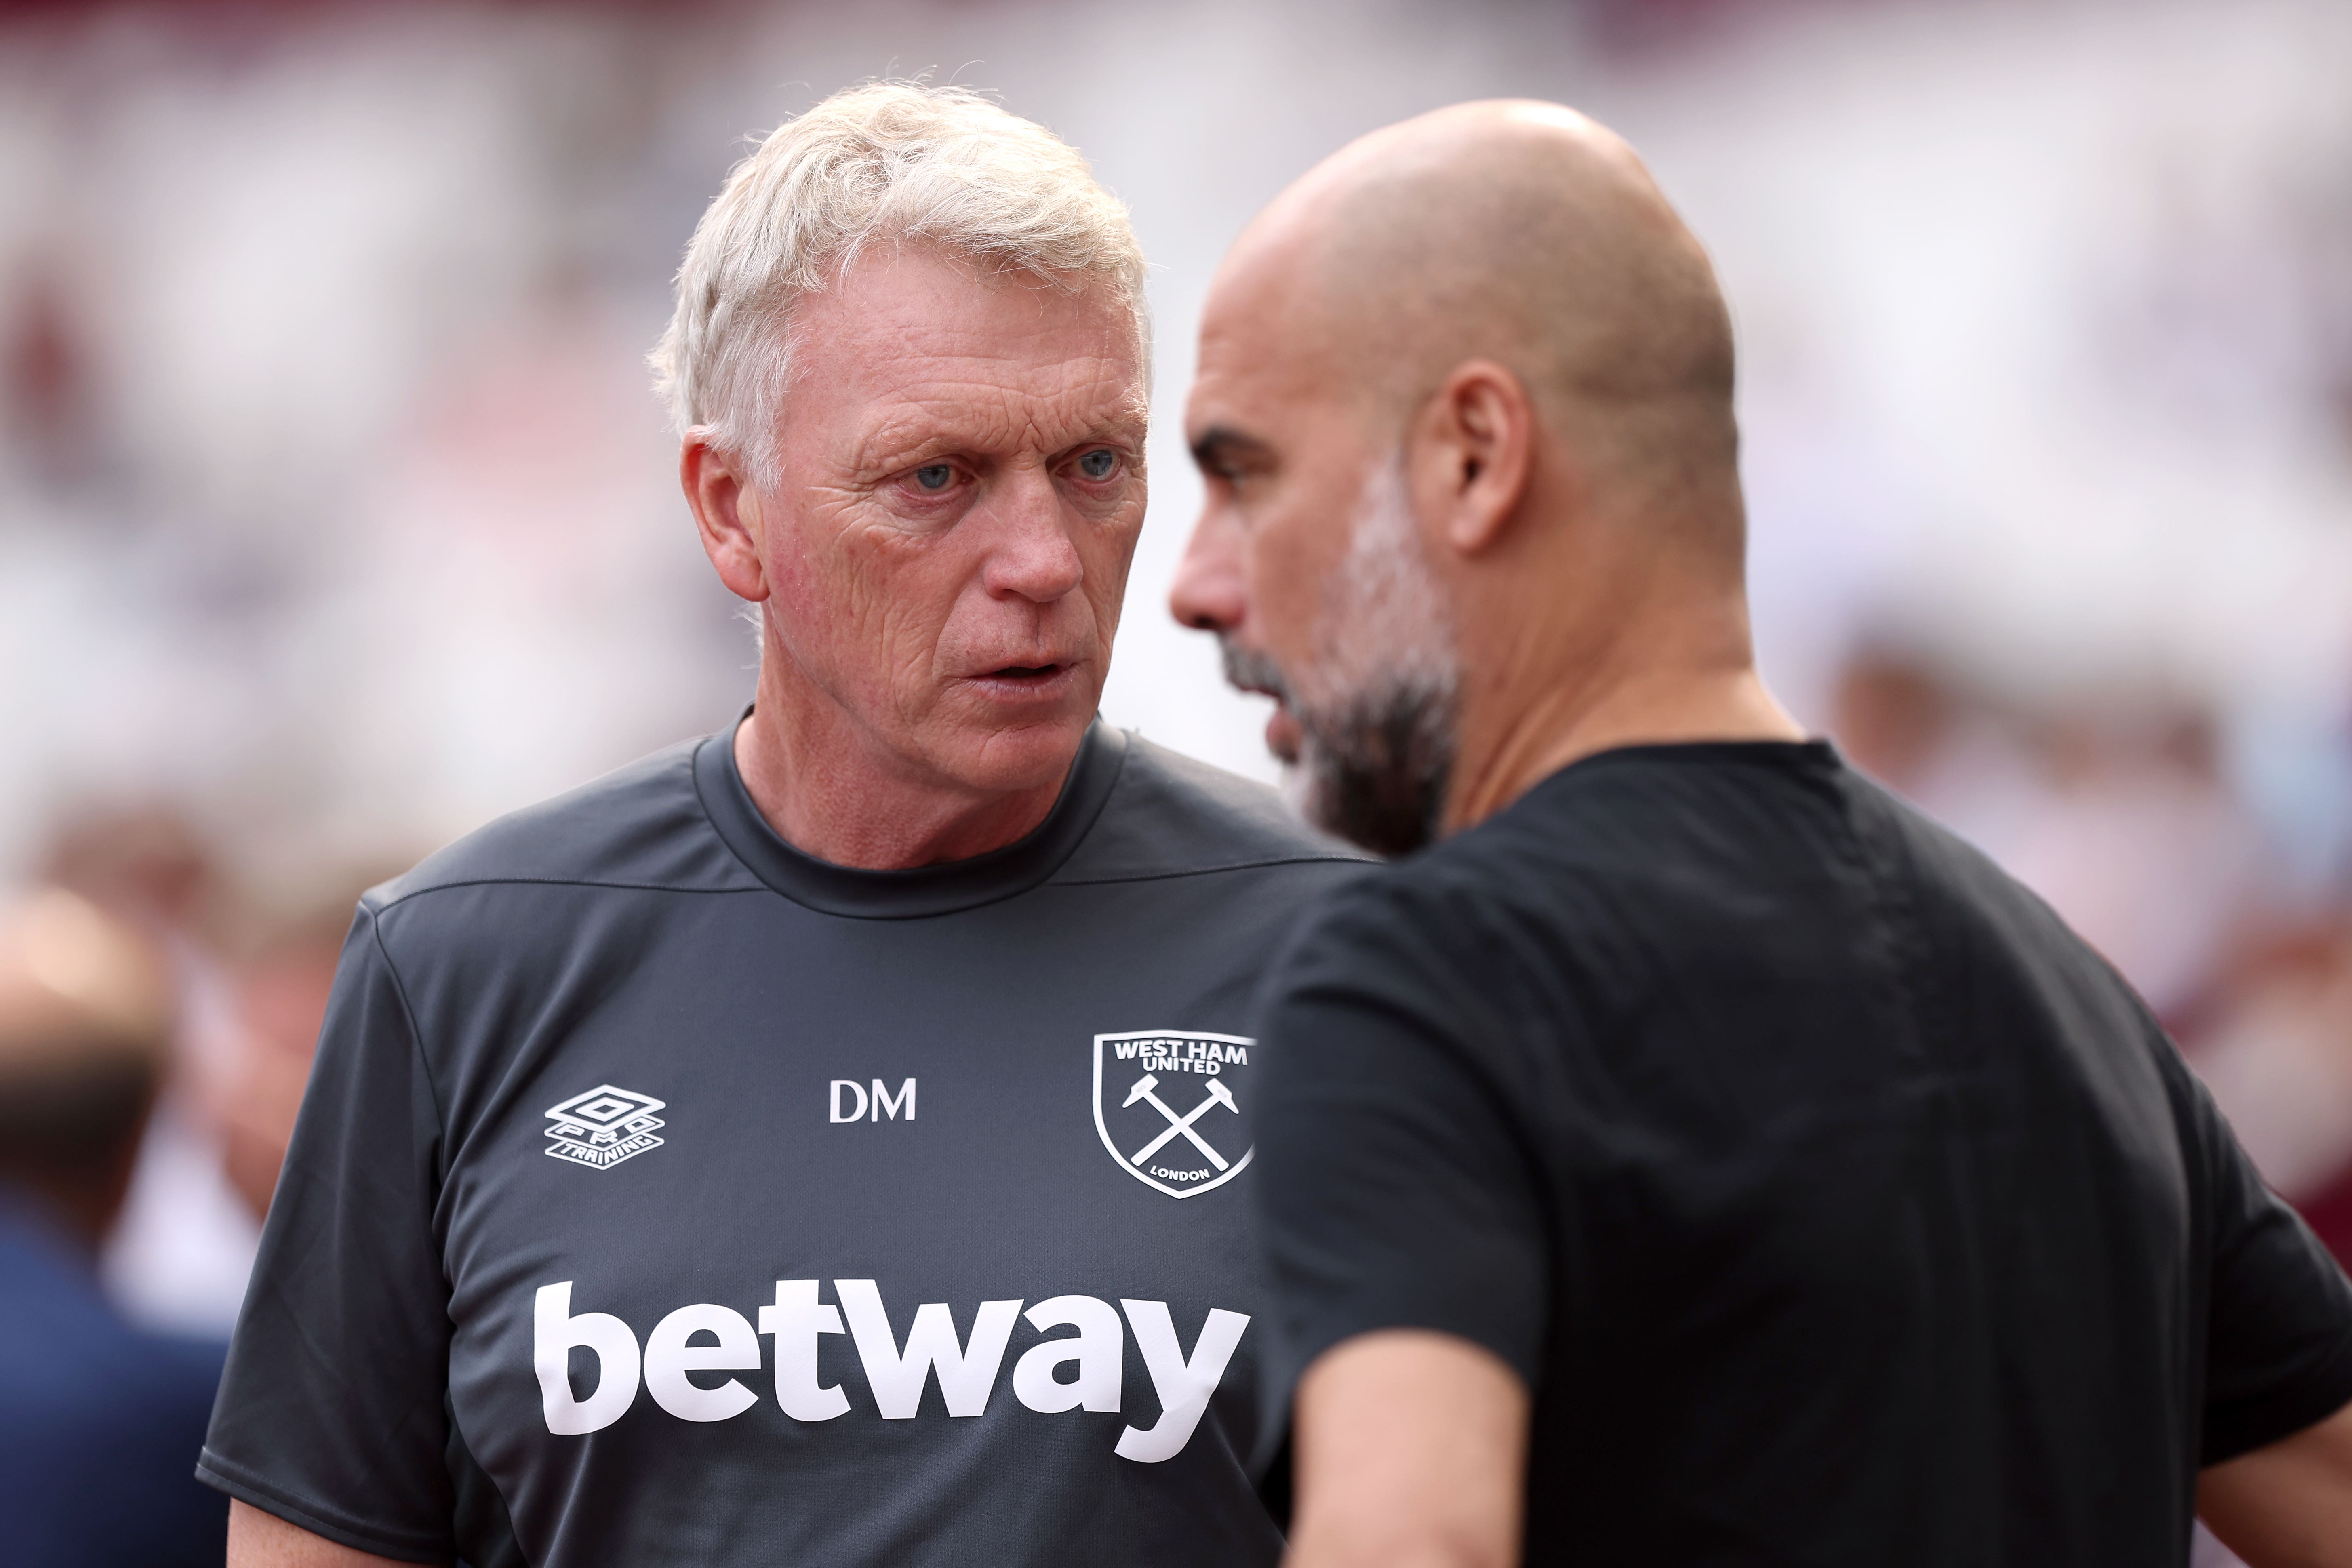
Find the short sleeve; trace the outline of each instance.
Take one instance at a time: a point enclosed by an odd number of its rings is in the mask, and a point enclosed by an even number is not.
[[[1268,1434],[1285,1430],[1289,1387],[1314,1359],[1346,1338],[1381,1329],[1418,1327],[1460,1336],[1493,1352],[1532,1384],[1538,1373],[1551,1313],[1549,1251],[1537,1170],[1510,1110],[1513,1096],[1500,1054],[1510,1029],[1473,966],[1440,956],[1426,928],[1434,921],[1392,892],[1360,884],[1305,932],[1270,975],[1260,1013],[1266,1064],[1257,1142],[1262,1170],[1256,1188],[1278,1311],[1270,1353]]]
[[[2336,1262],[2293,1210],[2267,1188],[2200,1085],[2193,1085],[2194,1110],[2207,1180],[2212,1252],[2201,1464],[2214,1465],[2291,1436],[2352,1403],[2352,1289]]]
[[[212,1486],[323,1537],[363,1552],[410,1561],[451,1560],[452,1486],[446,1463],[449,1293],[431,1221],[438,1178],[440,1121],[405,1001],[370,910],[363,906],[346,942],[311,1075],[264,1232],[197,1473]]]

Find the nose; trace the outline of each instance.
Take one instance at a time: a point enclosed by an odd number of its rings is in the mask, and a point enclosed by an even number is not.
[[[1084,563],[1070,532],[1070,521],[1049,476],[1039,471],[1019,475],[998,490],[992,510],[997,513],[982,579],[989,594],[998,598],[1018,597],[1040,604],[1055,602],[1076,590],[1084,580]]]
[[[1174,618],[1189,628],[1223,634],[1240,627],[1247,607],[1238,528],[1222,510],[1213,505],[1204,509],[1188,542],[1171,592],[1170,607]]]

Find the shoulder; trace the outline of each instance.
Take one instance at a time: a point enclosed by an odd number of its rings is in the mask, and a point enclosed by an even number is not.
[[[2060,972],[2125,1004],[2136,1014],[2146,1011],[2126,980],[2039,895],[1981,849],[1889,788],[1850,768],[1843,775],[1866,855],[1899,878],[1909,914],[1924,925],[1933,949],[1955,960],[1997,950],[2009,964],[2053,974]]]
[[[1301,823],[1276,791],[1129,734],[1123,735],[1124,755],[1118,778],[1087,840],[1052,879],[1056,884],[1126,881],[1286,866],[1318,868],[1328,873],[1350,874],[1371,858]]]
[[[711,829],[697,788],[695,752],[715,738],[706,737],[663,750],[562,795],[499,818],[429,857],[408,873],[371,889],[362,906],[379,916],[437,892],[493,884],[533,884],[716,891],[757,885]]]
[[[1625,938],[1622,918],[1629,905],[1654,906],[1682,895],[1662,857],[1654,826],[1633,824],[1649,811],[1643,790],[1612,778],[1553,781],[1541,799],[1525,798],[1485,822],[1348,881],[1319,900],[1283,953],[1277,968],[1289,987],[1387,990],[1436,985],[1450,994],[1490,994],[1537,971],[1547,983],[1586,967]]]
[[[1416,966],[1425,959],[1446,964],[1493,949],[1481,933],[1494,914],[1499,888],[1485,857],[1458,839],[1428,847],[1405,859],[1369,868],[1322,898],[1298,930],[1286,954],[1293,970],[1324,962],[1369,958]]]

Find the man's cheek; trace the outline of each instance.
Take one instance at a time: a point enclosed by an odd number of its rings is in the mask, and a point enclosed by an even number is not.
[[[1099,654],[1107,657],[1119,625],[1124,597],[1123,574],[1121,582],[1091,588],[1087,599],[1093,621],[1093,630]]]
[[[880,692],[887,690],[891,705],[904,711],[919,711],[929,705],[929,693],[939,681],[940,628],[924,616],[922,606],[889,591],[890,585],[863,587],[855,616],[860,659],[867,682]]]
[[[1293,521],[1288,526],[1277,525],[1261,530],[1247,545],[1249,607],[1264,647],[1286,674],[1295,674],[1294,666],[1310,643],[1318,608],[1325,595],[1328,567],[1308,547],[1307,531]]]
[[[772,594],[781,609],[788,608],[810,637],[837,638],[854,613],[860,585],[874,574],[877,563],[862,550],[848,499],[831,491],[815,490],[802,498],[803,506],[789,514],[781,505],[772,509],[781,521],[790,519],[771,536],[766,563]]]
[[[840,565],[847,635],[862,637],[897,656],[897,639],[909,636],[924,618],[931,581],[940,575],[941,562],[937,551],[886,528],[856,527],[841,532],[834,553]]]
[[[1083,557],[1086,570],[1084,592],[1101,637],[1107,641],[1118,625],[1139,527],[1130,526],[1096,541],[1094,549]]]

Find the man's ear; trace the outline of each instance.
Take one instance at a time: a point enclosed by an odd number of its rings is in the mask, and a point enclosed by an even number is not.
[[[712,444],[705,428],[698,426],[685,435],[680,452],[680,484],[695,518],[700,541],[724,585],[740,598],[753,602],[764,601],[770,594],[763,565],[764,523],[759,493],[737,460]]]
[[[1471,359],[1455,367],[1417,417],[1409,435],[1411,476],[1418,510],[1435,532],[1462,555],[1475,555],[1493,546],[1507,531],[1529,487],[1536,444],[1535,410],[1524,385],[1512,371],[1493,360]]]

